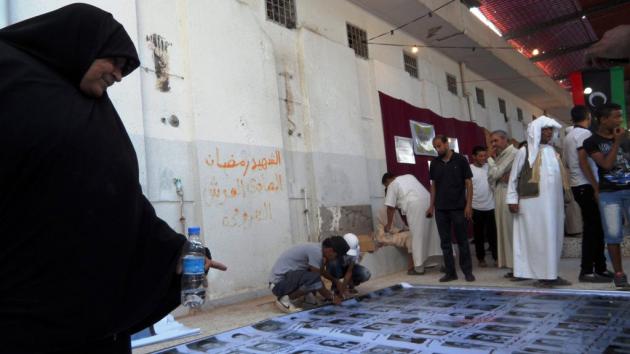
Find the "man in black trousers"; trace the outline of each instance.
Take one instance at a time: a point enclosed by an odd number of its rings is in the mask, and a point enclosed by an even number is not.
[[[433,140],[433,145],[439,155],[433,159],[430,167],[431,191],[430,205],[426,212],[426,217],[432,217],[435,212],[437,226],[441,241],[441,246],[444,258],[446,273],[439,282],[446,282],[458,279],[455,268],[451,238],[451,228],[453,228],[458,245],[460,266],[467,282],[476,280],[472,272],[472,264],[466,227],[466,221],[472,219],[472,200],[473,190],[471,169],[466,158],[450,149],[447,136],[437,135]]]
[[[596,178],[597,166],[589,157],[583,146],[584,141],[593,135],[589,129],[591,124],[591,114],[585,106],[577,105],[570,111],[574,127],[565,137],[563,145],[563,159],[569,170],[570,184],[574,198],[580,207],[583,223],[581,269],[579,276],[579,282],[603,283],[612,282],[613,274],[607,270],[604,237],[598,204],[599,185]]]

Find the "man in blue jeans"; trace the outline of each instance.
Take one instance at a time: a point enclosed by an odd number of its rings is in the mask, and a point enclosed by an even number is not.
[[[343,298],[348,293],[357,293],[355,287],[369,280],[371,276],[369,269],[359,264],[360,250],[359,239],[354,233],[346,233],[343,237],[349,247],[349,249],[344,256],[328,262],[326,268],[332,277],[341,281],[337,283],[333,283],[333,291],[337,291]],[[335,285],[340,284],[340,289]]]
[[[598,202],[599,186],[595,175],[597,168],[586,152],[583,145],[585,140],[593,135],[589,129],[591,125],[591,114],[585,106],[577,105],[570,111],[574,127],[566,136],[563,143],[563,159],[569,171],[569,180],[573,195],[580,208],[583,222],[582,241],[581,270],[579,276],[579,282],[603,283],[612,282],[613,273],[607,270],[605,254],[605,244]]]
[[[433,141],[433,145],[439,155],[432,160],[430,167],[431,191],[430,205],[426,212],[426,217],[431,217],[435,214],[438,231],[440,238],[446,273],[439,281],[446,282],[458,279],[455,268],[451,238],[451,228],[453,228],[458,245],[460,266],[466,280],[470,282],[475,280],[472,270],[472,262],[466,228],[466,221],[472,219],[472,198],[473,194],[472,173],[467,159],[463,156],[450,149],[447,136],[437,134]]]
[[[630,290],[626,275],[623,270],[620,244],[623,240],[623,231],[622,214],[630,215],[630,149],[621,145],[626,131],[620,127],[622,120],[621,108],[618,104],[608,103],[597,107],[596,116],[599,122],[599,127],[597,132],[583,142],[584,149],[598,165],[599,187],[599,205],[605,238],[615,274],[614,279],[615,286],[623,290]]]

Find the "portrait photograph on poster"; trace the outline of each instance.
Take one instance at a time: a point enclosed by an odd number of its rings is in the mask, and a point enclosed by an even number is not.
[[[433,146],[433,139],[435,136],[435,130],[433,125],[410,120],[410,126],[413,143],[414,153],[417,155],[433,156],[437,156],[437,152]]]

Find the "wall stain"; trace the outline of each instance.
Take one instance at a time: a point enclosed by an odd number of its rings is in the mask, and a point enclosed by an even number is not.
[[[290,136],[294,134],[297,128],[296,124],[291,118],[294,112],[293,92],[291,91],[290,80],[294,78],[290,73],[286,72],[281,72],[283,73],[278,74],[284,78],[285,86],[285,106],[287,117],[287,121],[289,125],[288,129],[288,133]],[[298,137],[302,135],[298,133]]]
[[[173,45],[163,37],[154,33],[146,36],[146,40],[148,43],[148,47],[152,50],[154,63],[154,69],[156,76],[156,87],[159,91],[164,92],[170,91],[169,74],[169,58],[168,47]]]
[[[353,206],[342,206],[328,207],[320,206],[319,211],[319,233],[321,239],[334,235],[342,235],[349,232],[357,234],[367,234],[373,232],[373,223],[371,205],[355,205]]]

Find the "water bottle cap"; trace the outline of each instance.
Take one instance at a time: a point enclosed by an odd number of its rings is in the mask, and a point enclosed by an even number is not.
[[[199,235],[200,233],[200,227],[190,227],[189,226],[188,231],[189,236],[190,234],[194,234]]]

